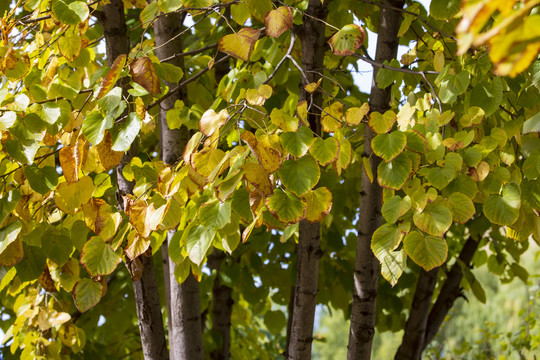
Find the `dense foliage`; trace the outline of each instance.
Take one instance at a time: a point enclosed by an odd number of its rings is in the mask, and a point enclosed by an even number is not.
[[[537,59],[540,44],[538,0],[433,1],[427,10],[418,2],[324,1],[110,0],[18,0],[0,4],[2,36],[0,74],[0,180],[0,292],[6,348],[0,348],[3,358],[142,358],[132,283],[143,280],[143,260],[154,257],[163,313],[169,312],[168,273],[161,270],[162,247],[180,284],[193,274],[199,282],[204,348],[207,355],[221,348],[225,340],[215,333],[216,320],[208,315],[217,308],[216,285],[230,288],[230,355],[234,359],[273,358],[286,350],[287,305],[291,314],[296,277],[306,225],[322,239],[313,256],[319,258],[316,301],[351,314],[356,237],[368,235],[383,278],[377,291],[377,330],[405,330],[411,304],[424,278],[430,278],[428,305],[435,301],[447,279],[459,272],[458,284],[484,303],[487,295],[469,267],[485,265],[504,281],[529,278],[519,259],[532,239],[540,242],[540,63]],[[367,30],[383,35],[382,11],[393,11],[401,20],[396,39],[409,49],[401,58],[382,62],[369,56]],[[369,109],[374,97],[359,91],[352,74],[359,60],[374,65],[376,87],[386,90],[390,98],[387,109]],[[382,224],[370,235],[357,224],[367,182],[381,188]],[[180,33],[169,34],[169,42],[181,37],[184,48],[166,59],[159,52],[157,23],[172,14],[191,17]],[[111,58],[112,34],[107,24],[105,6],[123,6],[129,51]],[[317,51],[325,65],[314,69],[306,65],[309,21],[323,25],[324,46]],[[183,155],[171,162],[163,156],[170,145],[162,136],[164,129],[184,134]],[[474,261],[459,256],[470,241]],[[311,14],[321,6],[324,19]],[[119,185],[123,180],[132,185],[127,191]]]

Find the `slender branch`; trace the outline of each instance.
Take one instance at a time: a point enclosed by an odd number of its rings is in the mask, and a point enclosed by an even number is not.
[[[179,53],[161,60],[161,62],[167,62],[180,57],[196,55],[207,50],[213,49],[218,47],[218,43],[214,43],[195,50]]]
[[[291,29],[291,42],[289,47],[285,55],[279,62],[276,66],[273,71],[267,79],[267,80],[262,83],[265,84],[269,83],[271,79],[275,76],[277,72],[281,67],[287,58],[289,58],[291,54],[294,47],[296,37],[295,36],[294,29]]]
[[[442,104],[433,86],[429,80],[427,79],[426,75],[422,72],[421,74],[423,78],[430,88],[433,96],[434,96],[438,104],[440,113],[444,112],[443,111],[442,108]]]
[[[428,74],[438,75],[440,73],[436,71],[420,71],[403,68],[400,68],[387,65],[378,62],[374,60],[369,57],[358,54],[351,55],[361,60],[370,64],[375,67],[394,71],[410,74],[420,75],[422,76]]]

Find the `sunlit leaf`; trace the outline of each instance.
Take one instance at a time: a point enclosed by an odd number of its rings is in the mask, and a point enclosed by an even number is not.
[[[235,34],[230,34],[225,36],[219,40],[218,45],[219,50],[243,61],[248,61],[248,60],[255,45],[255,43],[258,39],[260,35],[260,30],[244,27],[239,31]]]
[[[52,5],[52,11],[56,18],[65,24],[70,25],[76,25],[86,20],[89,15],[89,11],[88,7],[84,2],[80,1],[75,1],[55,0]]]
[[[280,139],[284,150],[296,157],[300,157],[306,154],[310,147],[314,139],[313,133],[309,127],[301,126],[294,132],[285,132],[280,135]]]
[[[329,43],[331,47],[332,52],[337,55],[344,56],[351,55],[355,53],[356,51],[362,44],[366,35],[363,28],[355,24],[349,24],[351,25],[346,25],[330,38]]]
[[[77,209],[90,200],[94,187],[92,179],[88,176],[84,176],[77,181],[71,183],[65,182],[58,185],[55,191],[55,201],[58,208],[66,213],[73,215]]]
[[[310,154],[314,157],[321,166],[327,165],[336,159],[340,148],[339,143],[334,137],[330,137],[323,140],[317,136],[313,141],[309,149]]]
[[[320,176],[320,169],[316,161],[312,157],[307,155],[295,160],[293,159],[283,162],[278,174],[284,186],[293,193],[299,196],[304,194],[318,183]]]
[[[229,115],[226,109],[221,110],[218,114],[212,109],[208,109],[202,116],[199,123],[199,129],[203,134],[207,136],[211,136],[215,131],[225,124],[229,117]]]
[[[271,195],[273,192],[273,187],[268,177],[268,175],[262,166],[257,163],[251,162],[247,162],[242,167],[245,171],[244,175],[245,179],[257,189],[265,196]]]
[[[393,131],[395,132],[379,134],[372,139],[371,145],[373,150],[375,154],[382,158],[387,162],[391,161],[393,159],[401,153],[405,148],[407,141],[407,137],[404,132],[398,131]]]
[[[191,261],[197,265],[201,265],[211,244],[216,232],[216,230],[212,228],[207,228],[201,225],[191,228],[186,238],[186,246],[188,255]]]
[[[266,199],[265,203],[269,211],[281,221],[285,223],[294,223],[299,221],[303,218],[306,207],[306,201],[291,193],[279,189],[275,189],[273,195]]]
[[[325,187],[321,187],[308,192],[303,196],[306,202],[307,208],[306,206],[305,217],[309,222],[318,222],[322,220],[330,211],[332,206],[332,193]]]
[[[446,242],[443,238],[432,236],[425,236],[416,230],[406,235],[403,241],[405,250],[410,258],[417,264],[428,271],[443,264],[446,260],[448,253],[448,246]]]
[[[101,84],[97,98],[100,99],[108,93],[115,85],[126,63],[127,55],[121,53],[114,61],[111,67],[111,69],[103,80]]]
[[[155,95],[159,94],[161,91],[160,87],[159,78],[156,72],[154,65],[149,57],[143,57],[133,60],[129,65],[130,69],[130,73],[134,82],[140,85],[147,90],[150,94]]]
[[[377,171],[377,180],[381,186],[393,189],[398,190],[405,184],[412,172],[413,166],[411,159],[406,154],[402,153],[388,163],[383,161],[379,165]]]
[[[370,108],[368,103],[364,103],[361,107],[354,107],[347,109],[345,116],[345,119],[349,125],[356,125],[360,124],[365,117],[369,112]]]
[[[421,213],[415,213],[413,217],[414,224],[421,230],[433,236],[442,236],[449,229],[452,224],[452,212],[448,209],[448,205],[443,202],[435,202],[433,203],[428,203]]]
[[[290,7],[282,6],[278,8],[267,13],[264,19],[266,35],[276,38],[278,37],[286,31],[292,28],[293,24],[293,15]]]
[[[393,111],[389,110],[382,114],[378,112],[374,112],[370,113],[368,123],[370,127],[374,131],[378,134],[387,133],[392,127],[396,120],[396,115]]]

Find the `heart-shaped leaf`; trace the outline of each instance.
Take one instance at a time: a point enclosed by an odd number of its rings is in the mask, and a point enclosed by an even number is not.
[[[501,195],[495,194],[489,196],[483,204],[483,211],[488,220],[495,224],[502,225],[511,225],[519,218],[519,210],[521,206],[521,198],[519,185],[512,183],[505,185]]]
[[[379,134],[372,139],[371,145],[373,150],[375,154],[382,158],[387,162],[392,160],[404,150],[407,143],[407,138],[406,134],[400,131],[393,131],[395,132]]]
[[[285,223],[295,223],[304,218],[304,214],[306,207],[306,201],[291,193],[278,188],[274,190],[274,194],[266,199],[265,204],[270,212],[281,221]]]
[[[314,187],[318,183],[320,176],[320,169],[316,161],[310,156],[304,156],[296,160],[293,159],[285,161],[278,172],[280,179],[285,187],[296,195],[301,196]]]
[[[417,264],[427,271],[429,271],[438,266],[442,265],[446,260],[448,252],[448,247],[446,242],[443,238],[432,236],[425,236],[416,230],[406,235],[403,241],[405,250],[410,258]]]

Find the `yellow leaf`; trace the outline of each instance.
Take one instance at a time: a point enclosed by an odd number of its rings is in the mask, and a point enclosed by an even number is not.
[[[257,91],[258,91],[259,95],[263,97],[264,99],[268,99],[271,97],[272,93],[272,88],[271,86],[266,84],[261,84],[263,85],[260,85]]]
[[[311,93],[315,92],[318,88],[322,81],[322,78],[321,78],[316,82],[310,83],[304,86],[304,88],[307,92],[311,94]]]
[[[246,93],[246,99],[249,104],[255,106],[260,106],[264,104],[265,100],[265,98],[259,94],[259,92],[255,89],[248,89]]]
[[[266,35],[276,38],[283,34],[286,31],[292,28],[293,24],[293,16],[292,12],[290,8],[286,6],[282,6],[277,9],[270,11],[267,13],[264,19]]]
[[[23,259],[24,253],[23,251],[22,240],[19,238],[12,242],[4,249],[0,255],[0,266],[9,266],[7,267],[13,266],[20,262]]]
[[[95,199],[93,198],[85,204],[83,206],[84,219],[86,224],[92,231],[98,235],[101,235],[101,232],[107,220],[111,218],[112,212],[111,206],[107,204],[105,200],[101,199]]]
[[[159,78],[154,65],[149,57],[143,57],[133,60],[130,64],[130,73],[134,82],[140,85],[147,90],[150,94],[155,95],[161,93]]]
[[[364,118],[369,112],[369,105],[368,103],[364,103],[361,107],[355,107],[347,109],[345,116],[345,119],[348,124],[353,125],[357,125],[361,123]]]
[[[211,136],[215,131],[225,124],[229,117],[229,115],[226,109],[221,110],[218,114],[213,109],[209,109],[203,114],[199,123],[199,129],[203,134],[207,136]]]
[[[126,202],[126,207],[125,211],[130,218],[130,222],[141,237],[146,238],[159,227],[171,202],[161,198],[148,204],[147,201],[141,199],[137,200],[133,200],[132,198],[128,198]]]
[[[326,132],[332,133],[342,127],[341,120],[343,113],[343,105],[338,102],[334,102],[331,106],[325,107],[321,115],[321,121],[322,129]]]
[[[221,149],[213,148],[209,148],[207,147],[199,152],[192,155],[191,163],[195,171],[203,177],[208,178],[215,168],[219,165],[225,154]]]
[[[440,51],[436,51],[434,56],[433,63],[433,64],[435,71],[441,72],[443,69],[445,65],[445,62],[444,53]]]
[[[127,237],[128,241],[127,246],[125,249],[126,254],[130,260],[133,260],[148,250],[150,246],[151,242],[150,238],[144,238],[140,237],[137,233],[132,231]]]
[[[118,79],[120,74],[124,67],[126,63],[127,55],[125,54],[120,54],[114,61],[109,72],[103,80],[100,87],[98,94],[97,99],[101,99],[105,95],[114,87]]]
[[[307,102],[308,101],[304,100],[300,102],[299,102],[297,106],[297,115],[299,119],[305,126],[309,126],[309,123],[307,119]]]
[[[67,182],[76,182],[79,178],[79,174],[81,170],[82,163],[84,162],[83,158],[84,152],[84,141],[80,140],[75,145],[71,145],[65,146],[60,150],[59,155],[59,161],[65,178]]]
[[[59,184],[56,189],[54,199],[58,208],[67,214],[74,215],[77,209],[79,208],[90,200],[94,189],[94,185],[92,179],[88,176],[84,176],[77,181],[72,183],[66,182]]]
[[[391,109],[382,114],[378,112],[374,112],[370,113],[368,123],[369,127],[378,134],[387,133],[392,127],[396,120],[396,115]]]
[[[60,52],[68,61],[72,61],[79,56],[82,46],[81,37],[77,34],[71,34],[69,35],[65,34],[58,39],[58,45]]]
[[[218,45],[218,50],[222,52],[226,53],[234,57],[247,62],[255,45],[255,43],[258,39],[260,35],[260,30],[244,27],[238,33],[234,34],[230,34],[223,37],[219,40]]]
[[[245,169],[244,178],[258,190],[264,196],[270,196],[273,192],[273,188],[272,184],[269,179],[268,175],[262,166],[254,162],[245,163],[242,167],[244,171]]]
[[[104,136],[103,141],[99,144],[98,144],[96,148],[99,160],[102,166],[107,170],[114,168],[115,166],[119,164],[124,154],[123,152],[118,152],[111,149],[112,145],[112,139],[111,134],[107,131]]]
[[[270,174],[278,170],[281,164],[281,157],[280,153],[271,146],[269,142],[259,142],[256,137],[252,133],[248,131],[244,131],[241,136],[242,140],[244,140],[254,155],[266,172],[266,173]]]
[[[373,181],[373,174],[370,162],[368,157],[362,157],[363,168],[371,184]]]
[[[305,213],[305,219],[312,223],[319,222],[328,214],[331,209],[332,205],[332,195],[328,188],[324,187],[320,187],[315,190],[311,190],[303,196],[306,201],[307,207]]]

